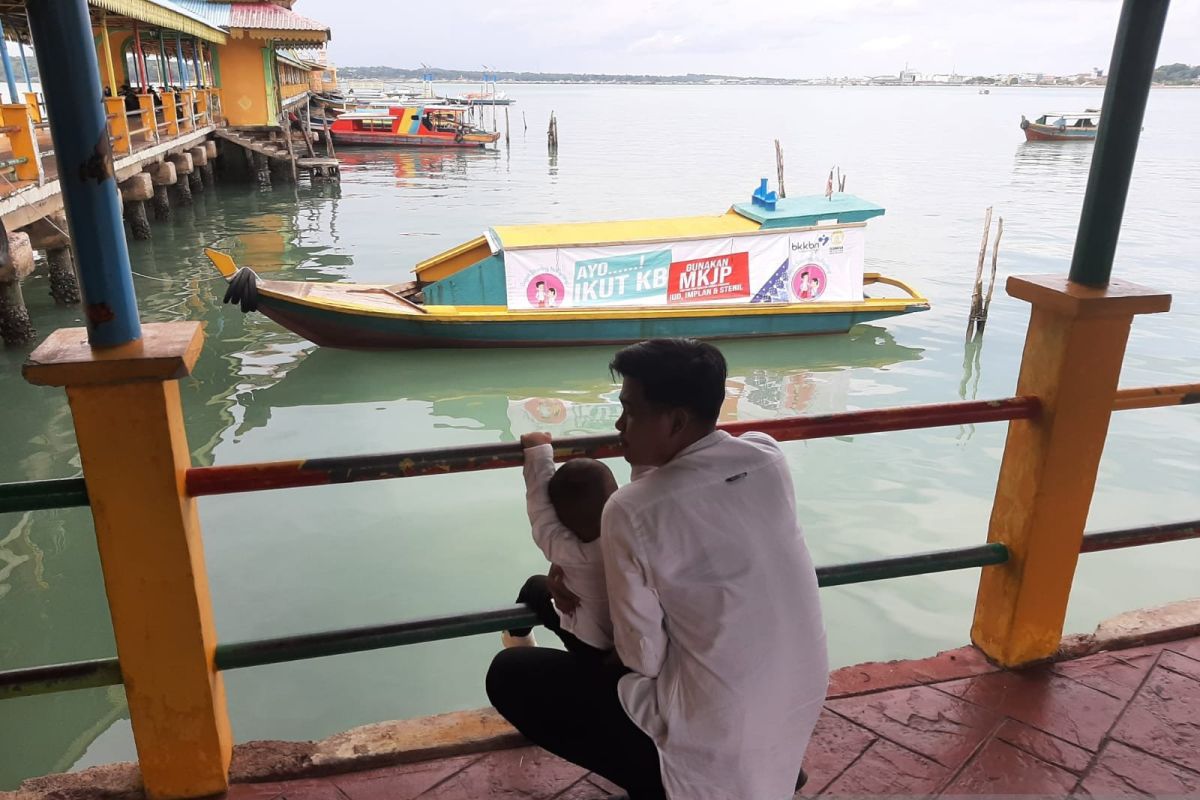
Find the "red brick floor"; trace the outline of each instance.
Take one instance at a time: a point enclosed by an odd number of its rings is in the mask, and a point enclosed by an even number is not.
[[[1039,795],[1048,797],[1200,794],[1200,637],[1163,644],[1108,652],[1018,672],[995,670],[969,647],[922,661],[864,665],[835,672],[825,712],[818,723],[805,765],[811,780],[800,795]],[[228,800],[385,800],[497,798],[532,800],[595,800],[618,791],[602,779],[532,746],[313,779],[234,786]]]

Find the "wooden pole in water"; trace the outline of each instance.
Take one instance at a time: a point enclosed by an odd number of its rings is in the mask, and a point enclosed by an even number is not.
[[[556,119],[554,111],[552,111],[548,128],[548,148],[551,153],[556,153],[558,145],[557,126]]]
[[[304,121],[306,145],[311,158],[316,158],[311,126],[311,107],[306,103],[304,107]]]
[[[505,134],[505,141],[507,147],[510,143],[510,126],[509,111],[507,105],[505,108],[505,119],[506,123]]]
[[[982,333],[984,329],[987,319],[993,294],[997,272],[998,250],[1003,231],[1003,217],[1000,217],[998,221],[996,238],[994,242],[993,249],[990,280],[986,296],[983,302],[982,309],[976,325],[976,329],[977,333]]]
[[[777,168],[778,189],[778,195],[781,199],[786,197],[786,193],[784,181],[784,164],[782,148],[779,139],[774,140],[775,147]]]
[[[967,331],[969,336],[982,309],[982,274],[990,232],[991,220],[993,211],[993,207],[988,207],[985,213],[985,223],[978,260]]]
[[[527,131],[528,129],[527,121],[526,116],[524,110],[522,112],[523,127],[524,131]]]

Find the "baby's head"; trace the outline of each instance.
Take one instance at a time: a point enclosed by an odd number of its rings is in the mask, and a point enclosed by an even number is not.
[[[601,516],[605,502],[617,489],[616,480],[607,466],[595,459],[579,458],[567,461],[558,469],[549,481],[548,490],[551,502],[560,521],[584,542],[593,542],[600,536]]]

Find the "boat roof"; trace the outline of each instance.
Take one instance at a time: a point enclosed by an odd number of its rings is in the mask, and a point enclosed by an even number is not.
[[[1101,113],[1101,109],[1088,109],[1082,112],[1046,112],[1045,116],[1052,117],[1090,117],[1095,116]]]
[[[761,225],[732,211],[723,215],[570,223],[556,223],[496,226],[488,229],[487,236],[494,249],[506,250],[640,242],[688,239],[756,231]]]
[[[752,202],[738,203],[733,206],[733,211],[761,225],[763,229],[789,227],[806,227],[826,223],[845,223],[861,222],[886,213],[883,207],[848,193],[836,192],[831,195],[811,195],[777,199],[773,210]]]

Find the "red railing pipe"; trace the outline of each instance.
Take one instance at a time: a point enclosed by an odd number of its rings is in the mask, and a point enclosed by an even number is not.
[[[362,455],[192,468],[187,471],[186,488],[191,497],[473,471],[519,466],[524,462],[519,442],[502,443],[369,455]],[[1040,403],[1035,397],[1014,397],[996,400],[956,402],[782,418],[774,420],[726,423],[719,427],[736,436],[749,431],[762,431],[781,441],[788,441],[1032,418],[1039,413]],[[622,450],[616,434],[559,439],[554,442],[556,461],[579,457],[606,458],[619,456]]]

